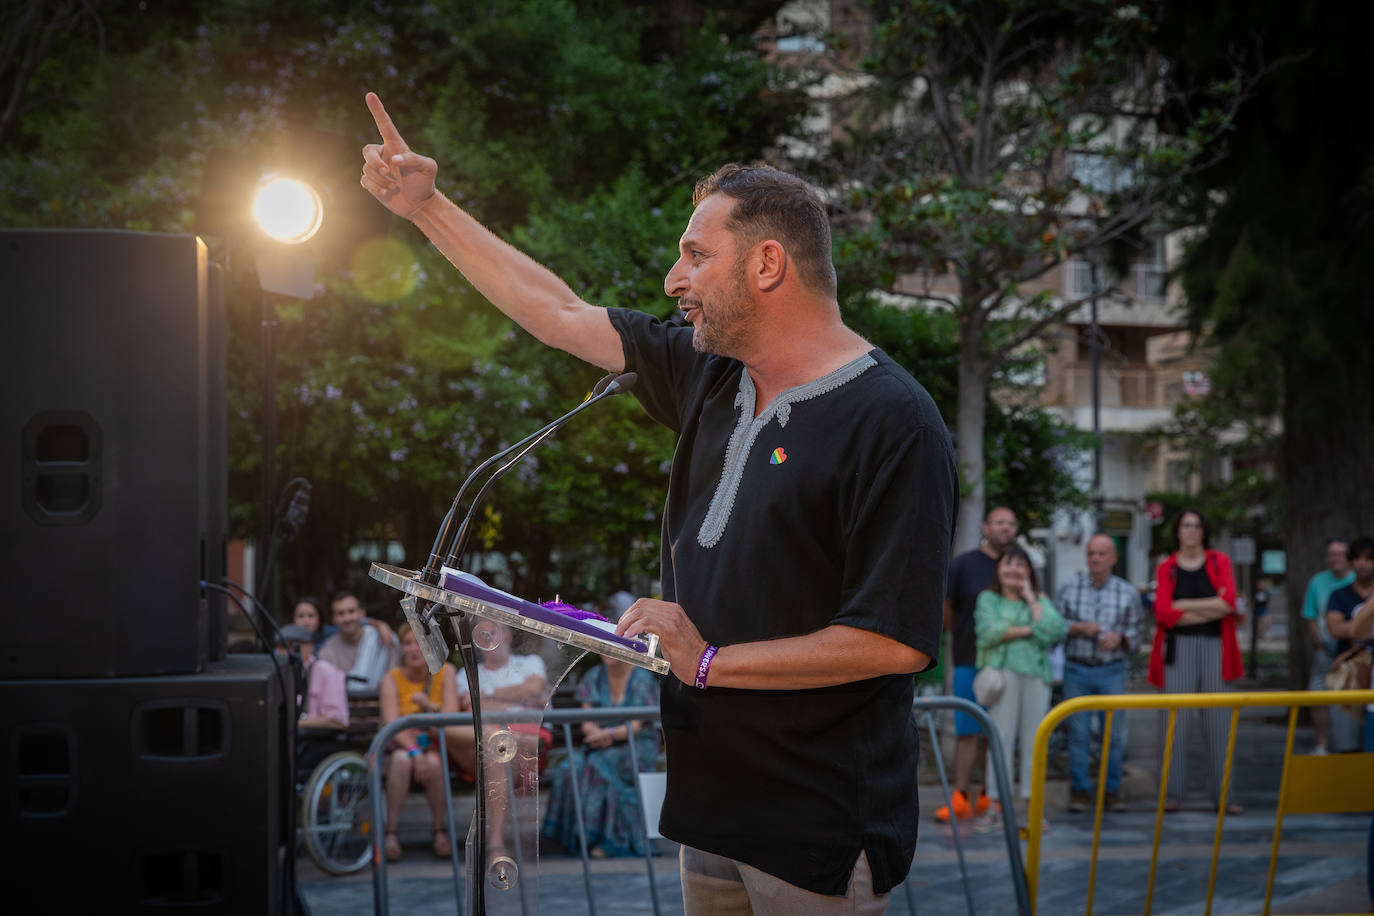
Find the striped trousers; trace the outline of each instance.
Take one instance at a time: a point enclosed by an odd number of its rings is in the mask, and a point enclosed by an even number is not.
[[[1167,796],[1172,801],[1182,801],[1186,784],[1188,748],[1191,740],[1194,722],[1200,722],[1206,752],[1208,788],[1211,797],[1215,802],[1220,796],[1231,711],[1224,708],[1178,711],[1171,761]],[[1174,661],[1164,667],[1165,693],[1208,693],[1226,690],[1221,674],[1222,647],[1220,637],[1203,635],[1176,635]],[[1161,740],[1166,733],[1167,718],[1167,712],[1161,718]]]

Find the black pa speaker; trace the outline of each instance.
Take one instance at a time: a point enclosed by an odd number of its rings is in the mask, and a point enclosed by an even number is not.
[[[139,678],[0,681],[0,745],[5,755],[3,855],[7,906],[14,912],[75,912],[73,904],[95,897],[102,913],[266,914],[283,912],[282,883],[288,850],[284,819],[291,797],[292,746],[285,728],[282,683],[269,655],[234,655],[197,674]]]
[[[3,343],[4,398],[0,398],[0,552],[10,579],[5,600],[12,613],[0,649],[0,679],[135,676],[199,671],[211,655],[209,607],[199,581],[222,576],[225,520],[223,308],[209,271],[205,246],[197,237],[113,231],[0,230],[0,271],[8,330]]]

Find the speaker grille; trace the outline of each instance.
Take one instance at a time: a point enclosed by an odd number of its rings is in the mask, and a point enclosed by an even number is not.
[[[101,509],[101,464],[102,440],[100,428],[88,414],[72,411],[49,411],[35,414],[25,426],[22,438],[22,501],[28,515],[39,525],[83,525],[91,521]]]
[[[154,907],[206,906],[224,903],[228,895],[225,857],[221,854],[199,851],[176,851],[149,855],[144,859],[142,904]]]
[[[74,736],[70,728],[60,725],[22,727],[16,731],[12,744],[13,766],[14,809],[21,820],[37,820],[61,818],[69,814],[73,800]]]
[[[169,761],[179,760],[196,761],[226,757],[230,752],[232,719],[227,704],[218,700],[166,700],[147,703],[138,708],[135,718],[135,755],[141,759]]]

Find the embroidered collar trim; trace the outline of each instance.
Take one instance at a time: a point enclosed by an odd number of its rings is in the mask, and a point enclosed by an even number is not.
[[[748,370],[742,370],[739,389],[733,406],[741,413],[727,448],[723,473],[697,537],[698,544],[704,548],[712,548],[719,542],[730,519],[748,456],[757,437],[775,416],[781,429],[786,427],[790,417],[793,405],[830,392],[851,381],[877,363],[870,354],[864,355],[818,379],[783,391],[758,416],[754,416],[757,392]]]

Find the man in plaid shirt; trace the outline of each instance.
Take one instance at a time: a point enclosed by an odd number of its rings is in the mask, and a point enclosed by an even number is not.
[[[1065,700],[1086,695],[1111,695],[1125,693],[1129,657],[1140,637],[1143,614],[1139,592],[1133,586],[1111,573],[1118,559],[1113,539],[1101,532],[1089,539],[1086,550],[1088,572],[1081,572],[1060,588],[1054,603],[1070,626],[1065,645],[1065,667],[1062,685]],[[1091,713],[1079,713],[1068,719],[1068,740],[1071,784],[1069,811],[1084,811],[1093,805],[1088,774],[1089,770]],[[1122,716],[1115,715],[1107,767],[1106,807],[1112,811],[1126,810],[1119,793],[1124,740],[1121,729]],[[1099,733],[1106,716],[1099,711]]]

